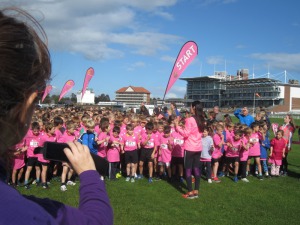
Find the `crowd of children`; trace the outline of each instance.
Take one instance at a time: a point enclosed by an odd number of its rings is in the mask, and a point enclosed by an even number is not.
[[[186,139],[174,126],[177,125],[184,129],[185,120],[192,115],[188,112],[177,115],[168,115],[168,118],[160,115],[149,116],[116,112],[108,110],[67,108],[68,109],[57,109],[37,110],[33,117],[31,128],[23,140],[12,149],[13,155],[11,177],[10,181],[14,187],[20,185],[24,178],[24,187],[29,189],[32,182],[47,189],[50,179],[60,179],[61,183],[60,191],[67,191],[67,185],[76,185],[73,171],[66,162],[58,163],[44,159],[42,154],[38,151],[46,141],[66,143],[72,141],[78,141],[89,147],[91,153],[107,159],[109,163],[108,180],[114,180],[125,175],[125,181],[132,182],[147,177],[149,183],[163,179],[170,181],[184,182],[184,160],[185,154],[184,143]],[[287,159],[288,153],[291,148],[291,140],[294,130],[293,118],[288,114],[284,119],[284,124],[275,133],[275,137],[270,140],[270,126],[264,117],[257,116],[256,121],[249,126],[243,124],[213,120],[213,113],[209,113],[208,123],[204,125],[200,139],[202,147],[200,159],[200,178],[202,174],[209,183],[219,183],[222,176],[231,176],[234,182],[242,181],[249,182],[246,176],[255,175],[261,180],[265,177],[287,175]],[[26,162],[25,177],[23,174]],[[35,169],[35,174],[30,173]],[[29,178],[34,177],[33,182]]]

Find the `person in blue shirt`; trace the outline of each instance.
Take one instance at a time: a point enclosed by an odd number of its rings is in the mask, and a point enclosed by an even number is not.
[[[251,125],[254,121],[254,120],[253,116],[250,115],[247,107],[242,107],[244,108],[235,110],[234,114],[239,120],[241,124],[246,124],[249,128]]]
[[[90,152],[97,155],[98,151],[97,138],[94,132],[95,127],[95,123],[94,120],[88,120],[86,124],[87,131],[85,133],[84,132],[80,138],[80,142],[84,145],[85,145],[89,148]]]

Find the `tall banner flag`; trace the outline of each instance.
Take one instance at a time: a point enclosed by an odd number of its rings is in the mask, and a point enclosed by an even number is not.
[[[194,59],[198,54],[198,47],[196,43],[192,41],[187,41],[182,47],[178,55],[173,67],[165,92],[163,99],[165,98],[165,96],[167,93],[171,88],[175,82],[180,76],[187,67]]]
[[[41,101],[43,102],[47,95],[51,92],[52,88],[52,85],[47,85],[44,91],[44,93],[42,97],[42,100]]]
[[[63,96],[70,90],[72,89],[72,88],[75,84],[76,83],[72,80],[68,80],[65,84],[64,87],[63,87],[59,97],[59,101],[58,99],[59,102]]]
[[[86,89],[87,88],[90,81],[94,75],[94,70],[91,66],[86,72],[86,73],[83,86],[82,91],[82,96],[81,98],[82,100],[85,93]]]

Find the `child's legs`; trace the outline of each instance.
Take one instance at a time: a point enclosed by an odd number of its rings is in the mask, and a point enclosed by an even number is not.
[[[204,168],[206,164],[204,161],[200,161],[199,166],[199,170],[200,176],[201,178],[202,172],[202,171]]]
[[[61,176],[61,183],[64,184],[66,183],[66,180],[67,174],[69,170],[69,168],[68,167],[63,165],[63,170]]]
[[[275,165],[275,175],[278,176],[279,176],[280,172],[280,165]]]
[[[22,167],[19,171],[17,177],[17,181],[18,183],[21,179],[24,171],[24,167]]]
[[[207,179],[211,179],[212,168],[211,167],[211,162],[206,162],[206,177]]]
[[[247,166],[248,162],[246,161],[240,161],[239,165],[241,173],[241,177],[244,178],[246,178]]]
[[[214,177],[217,177],[217,173],[219,165],[219,162],[217,161],[216,160],[213,164],[213,173]]]
[[[41,178],[42,183],[46,183],[47,179],[47,174],[48,166],[49,165],[46,164],[42,165],[42,169]]]
[[[166,163],[166,168],[168,175],[168,176],[170,179],[172,175],[171,174],[171,168],[170,163]]]
[[[268,168],[267,161],[265,160],[261,160],[261,165],[264,173],[267,173],[268,172]]]
[[[251,159],[250,157],[247,161],[247,165],[246,172],[248,172],[249,175],[250,173],[250,167],[251,163]]]
[[[68,172],[68,176],[67,177],[69,181],[72,177],[74,172],[74,170],[70,168]]]
[[[142,175],[143,175],[143,171],[144,161],[139,161],[139,174]]]
[[[27,184],[30,176],[30,174],[32,170],[32,166],[27,166],[27,168],[25,174],[25,184]]]
[[[272,176],[276,175],[276,168],[275,170],[276,167],[274,163],[272,163],[271,166],[271,174]]]
[[[286,173],[288,169],[288,163],[287,156],[288,158],[288,153],[285,153],[285,156],[282,160],[282,166],[281,167],[283,172]]]
[[[260,161],[260,157],[255,157],[255,162],[258,168],[259,175],[262,175],[262,169]]]
[[[159,164],[159,175],[162,175],[164,172],[164,165],[161,161]]]
[[[133,176],[134,177],[136,172],[137,164],[138,163],[131,163],[131,176]]]
[[[153,175],[153,161],[149,160],[151,161],[148,162],[149,174],[150,179]]]
[[[130,176],[131,168],[131,163],[127,163],[126,166],[126,172],[128,178]]]
[[[17,169],[13,169],[11,179],[12,179],[12,183],[15,184],[16,184],[16,183]]]
[[[179,176],[182,177],[183,177],[183,171],[184,169],[183,164],[178,164]]]
[[[234,164],[234,175],[237,176],[238,175],[239,167],[239,163],[237,160]]]

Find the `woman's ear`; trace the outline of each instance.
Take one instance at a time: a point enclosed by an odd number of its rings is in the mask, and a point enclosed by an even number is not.
[[[33,109],[33,107],[32,107],[37,96],[37,92],[33,92],[27,99],[27,100],[25,104],[24,108],[21,113],[20,120],[21,123],[26,124],[31,118],[32,114],[33,113],[29,111]]]

